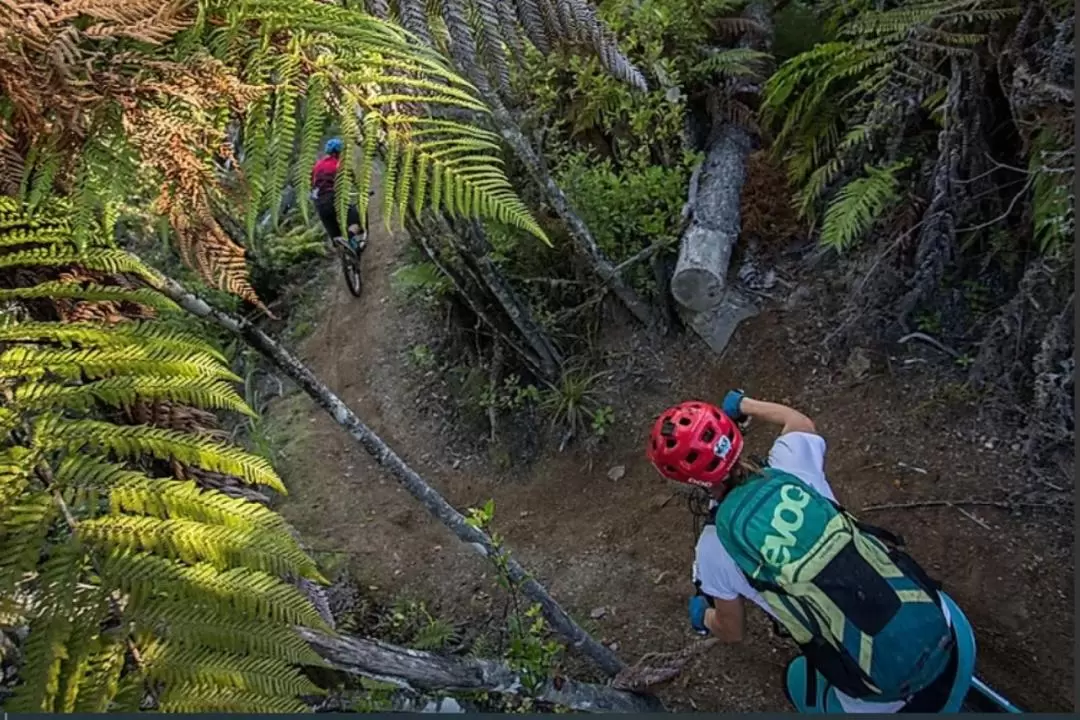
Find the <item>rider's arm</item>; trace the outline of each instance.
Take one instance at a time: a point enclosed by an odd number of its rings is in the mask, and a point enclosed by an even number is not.
[[[782,426],[780,434],[782,435],[792,432],[799,432],[816,433],[816,428],[812,420],[797,410],[781,404],[756,400],[744,396],[739,404],[739,410],[743,413],[759,420]]]
[[[744,602],[742,596],[729,600],[714,598],[712,607],[705,612],[705,625],[713,636],[726,643],[738,643],[743,640],[745,623]]]

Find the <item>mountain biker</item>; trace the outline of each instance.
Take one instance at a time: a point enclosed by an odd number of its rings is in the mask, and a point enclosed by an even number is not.
[[[695,630],[733,644],[744,638],[744,601],[748,599],[768,613],[778,634],[793,637],[802,652],[787,668],[787,696],[803,712],[824,712],[826,693],[833,692],[844,713],[940,712],[944,708],[955,683],[967,682],[958,671],[953,624],[934,583],[898,546],[903,541],[881,529],[860,523],[841,509],[823,472],[826,444],[810,418],[788,406],[747,398],[739,390],[727,394],[721,409],[704,402],[689,402],[670,408],[659,416],[650,435],[647,456],[663,477],[707,489],[710,498],[710,520],[697,541],[694,566],[695,595],[689,601],[689,617]],[[781,427],[764,464],[743,457],[743,439],[737,423],[749,418]]]
[[[330,238],[331,242],[343,239],[335,208],[335,180],[340,161],[340,155],[343,148],[342,141],[338,138],[329,139],[324,147],[326,155],[315,164],[312,171],[312,188],[311,196],[320,219]],[[366,230],[362,230],[359,213],[355,204],[350,203],[347,214],[349,245],[357,253],[366,246],[367,237]]]

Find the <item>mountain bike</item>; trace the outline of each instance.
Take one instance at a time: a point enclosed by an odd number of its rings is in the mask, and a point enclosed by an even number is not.
[[[353,296],[358,298],[362,295],[363,283],[361,268],[361,256],[367,244],[366,233],[362,232],[358,238],[351,236],[348,242],[341,238],[334,238],[333,242],[339,253],[347,287]]]

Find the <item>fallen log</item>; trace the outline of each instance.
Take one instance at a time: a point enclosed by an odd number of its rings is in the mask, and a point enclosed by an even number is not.
[[[569,645],[590,659],[607,674],[615,675],[626,666],[613,652],[590,635],[568,614],[539,582],[535,579],[506,551],[496,546],[491,537],[481,529],[474,527],[436,490],[409,466],[300,360],[250,321],[227,313],[214,307],[172,279],[156,272],[154,287],[189,313],[212,322],[242,339],[261,354],[275,367],[291,379],[322,408],[417,500],[464,543],[482,556],[500,565],[511,581],[517,584],[523,594],[538,605],[552,630],[563,637]],[[151,267],[135,255],[130,255],[143,266]]]
[[[371,639],[330,635],[306,628],[297,628],[297,632],[334,669],[421,692],[439,691],[512,693],[528,695],[542,701],[564,706],[580,712],[662,712],[665,708],[655,696],[634,693],[603,685],[584,683],[561,677],[550,679],[534,690],[528,691],[520,674],[504,662],[494,660],[442,655],[401,647]]]
[[[747,160],[753,145],[753,137],[749,129],[733,123],[726,123],[711,131],[705,161],[695,171],[684,213],[687,224],[681,237],[678,261],[671,280],[671,294],[679,304],[682,318],[717,354],[722,353],[739,323],[757,314],[757,304],[745,293],[726,281],[735,245],[741,232],[741,195],[746,180]],[[742,15],[752,23],[753,31],[746,34],[739,45],[765,51],[771,45],[772,24],[766,3],[751,1]],[[733,91],[742,96],[752,96],[761,90],[754,82],[743,82]]]
[[[753,145],[749,131],[732,124],[725,124],[719,131],[708,152],[688,202],[690,217],[688,226],[682,235],[678,260],[671,282],[671,293],[681,305],[694,312],[704,312],[718,305],[722,298],[733,249],[741,229],[740,206],[742,188],[746,177],[746,161]]]

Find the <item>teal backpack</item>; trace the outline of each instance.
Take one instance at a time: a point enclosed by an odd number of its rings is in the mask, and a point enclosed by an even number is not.
[[[843,509],[791,474],[768,468],[731,490],[716,510],[715,524],[719,538],[755,590],[759,591],[813,667],[836,688],[850,696],[877,703],[903,700],[923,689],[945,671],[953,654],[954,638],[942,610],[937,584],[900,548],[902,540],[885,531],[857,521]]]

